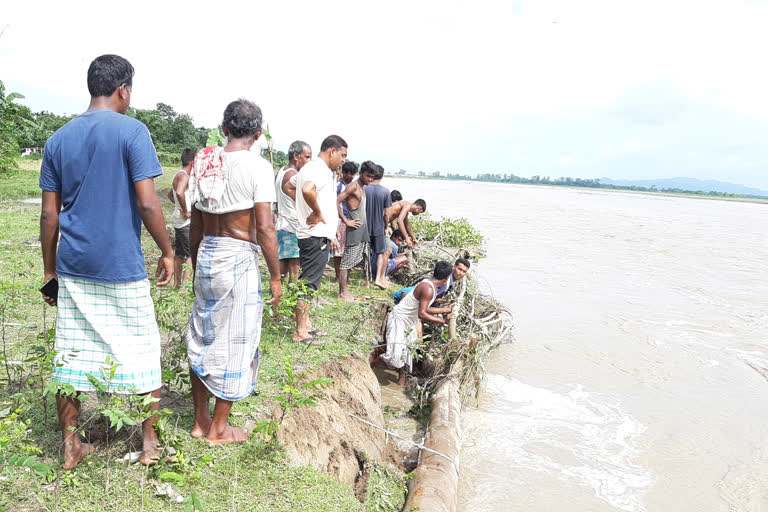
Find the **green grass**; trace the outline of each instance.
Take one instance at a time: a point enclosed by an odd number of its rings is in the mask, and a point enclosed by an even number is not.
[[[83,404],[80,423],[87,437],[103,442],[99,450],[86,458],[77,470],[48,483],[17,470],[0,467],[0,500],[0,511],[184,510],[184,506],[156,494],[159,471],[175,471],[187,475],[186,483],[172,485],[185,498],[196,492],[207,511],[254,510],[377,510],[398,510],[403,501],[398,497],[404,488],[400,474],[376,470],[370,500],[363,505],[355,498],[351,486],[340,483],[310,467],[287,466],[282,448],[253,436],[245,446],[212,447],[188,435],[193,419],[185,361],[184,334],[194,296],[187,290],[153,287],[158,322],[166,341],[163,352],[164,370],[178,368],[176,373],[168,372],[162,406],[174,410],[169,420],[168,435],[177,438],[188,462],[183,470],[171,465],[155,471],[120,461],[126,452],[140,449],[140,433],[135,426],[116,434],[98,413],[101,402],[91,395]],[[3,322],[0,362],[0,410],[19,407],[20,417],[16,422],[0,421],[0,455],[38,453],[38,458],[57,469],[60,441],[53,398],[41,394],[49,379],[49,370],[31,355],[32,347],[46,344],[45,331],[54,325],[55,310],[44,305],[37,290],[42,283],[42,262],[39,244],[39,205],[21,203],[14,199],[40,196],[37,181],[39,162],[21,162],[26,167],[11,176],[0,176],[0,316]],[[285,318],[275,321],[264,317],[261,345],[261,364],[257,388],[259,394],[234,403],[231,422],[239,427],[261,419],[277,392],[283,369],[283,357],[291,357],[296,369],[312,368],[354,352],[368,353],[374,338],[374,323],[369,321],[368,304],[338,302],[332,271],[324,279],[321,292],[332,304],[311,313],[314,325],[330,334],[323,346],[298,345],[290,340],[294,322]],[[153,276],[159,250],[145,231],[142,238],[149,276]],[[360,288],[360,272],[353,272],[350,292],[371,297],[370,302],[387,300],[384,292]],[[168,187],[176,168],[168,168],[156,181],[157,190]],[[6,366],[3,360],[32,362],[24,365]],[[165,218],[170,219],[171,204],[164,201]],[[211,465],[200,462],[204,455],[214,456]],[[191,469],[200,466],[198,478],[190,477]],[[264,285],[269,284],[262,269]]]

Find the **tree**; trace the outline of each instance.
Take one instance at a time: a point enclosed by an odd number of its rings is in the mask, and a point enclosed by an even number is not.
[[[14,99],[23,98],[23,95],[16,93],[11,93],[5,96],[5,87],[2,81],[0,81],[0,173],[5,174],[17,168],[16,159],[19,155],[19,146],[18,141],[19,135],[23,129],[33,124],[31,113],[27,107],[14,103]]]
[[[34,122],[23,127],[19,134],[18,143],[21,148],[33,147],[38,148],[44,147],[47,140],[51,135],[74,117],[74,115],[59,115],[46,111],[42,111],[31,114]]]

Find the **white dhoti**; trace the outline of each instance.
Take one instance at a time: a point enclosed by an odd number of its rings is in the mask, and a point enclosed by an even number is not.
[[[249,242],[227,237],[206,236],[201,243],[198,251],[194,287],[196,296],[188,327],[187,345],[190,368],[216,397],[232,401],[244,398],[253,392],[257,380],[263,305],[257,246]]]
[[[418,339],[416,328],[418,321],[419,302],[415,297],[414,292],[418,285],[411,289],[393,309],[387,319],[386,337],[387,345],[386,352],[379,358],[392,368],[399,369],[405,366],[410,373],[412,369],[413,355],[413,349]],[[421,282],[427,282],[431,287],[432,298],[428,304],[434,303],[435,293],[435,287],[431,280],[427,279]]]
[[[387,348],[385,353],[380,356],[381,360],[391,367],[397,369],[404,367],[410,372],[412,369],[413,355],[412,350],[418,340],[418,336],[416,330],[416,322],[412,318],[400,316],[393,310],[388,316],[387,321],[386,334]]]

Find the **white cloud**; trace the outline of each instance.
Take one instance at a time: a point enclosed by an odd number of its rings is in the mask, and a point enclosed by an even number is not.
[[[32,109],[77,112],[86,107],[85,72],[93,56],[118,52],[136,66],[134,105],[147,108],[162,100],[207,126],[216,125],[227,102],[242,95],[260,103],[279,148],[300,137],[317,147],[325,135],[338,132],[350,142],[350,157],[357,161],[372,158],[391,168],[417,168],[468,172],[524,168],[542,174],[559,172],[551,167],[564,155],[591,155],[568,168],[587,177],[609,175],[618,166],[656,175],[655,169],[641,169],[627,159],[643,155],[653,162],[675,160],[680,172],[695,176],[728,171],[710,166],[720,122],[727,116],[729,145],[743,140],[753,154],[739,153],[749,161],[768,161],[760,133],[768,117],[768,73],[761,64],[768,41],[768,8],[762,3],[716,0],[708,2],[650,0],[645,2],[601,0],[587,2],[528,0],[515,2],[397,1],[374,5],[362,2],[228,3],[216,5],[175,2],[135,2],[129,5],[89,3],[33,2],[18,6],[35,14],[25,17],[23,11],[0,39],[0,77],[10,89],[25,93]],[[42,27],[38,22],[41,11],[57,23]],[[767,181],[756,167],[749,178],[755,183]],[[699,149],[704,156],[688,157]]]

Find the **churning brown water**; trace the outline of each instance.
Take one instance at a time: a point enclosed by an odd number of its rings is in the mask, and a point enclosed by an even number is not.
[[[768,511],[768,278],[768,205],[559,188],[458,182],[385,179],[385,185],[401,190],[406,198],[424,197],[432,214],[467,218],[486,235],[489,257],[474,269],[488,289],[514,311],[516,343],[502,348],[490,361],[488,379],[478,407],[464,408],[460,503],[462,511]]]

